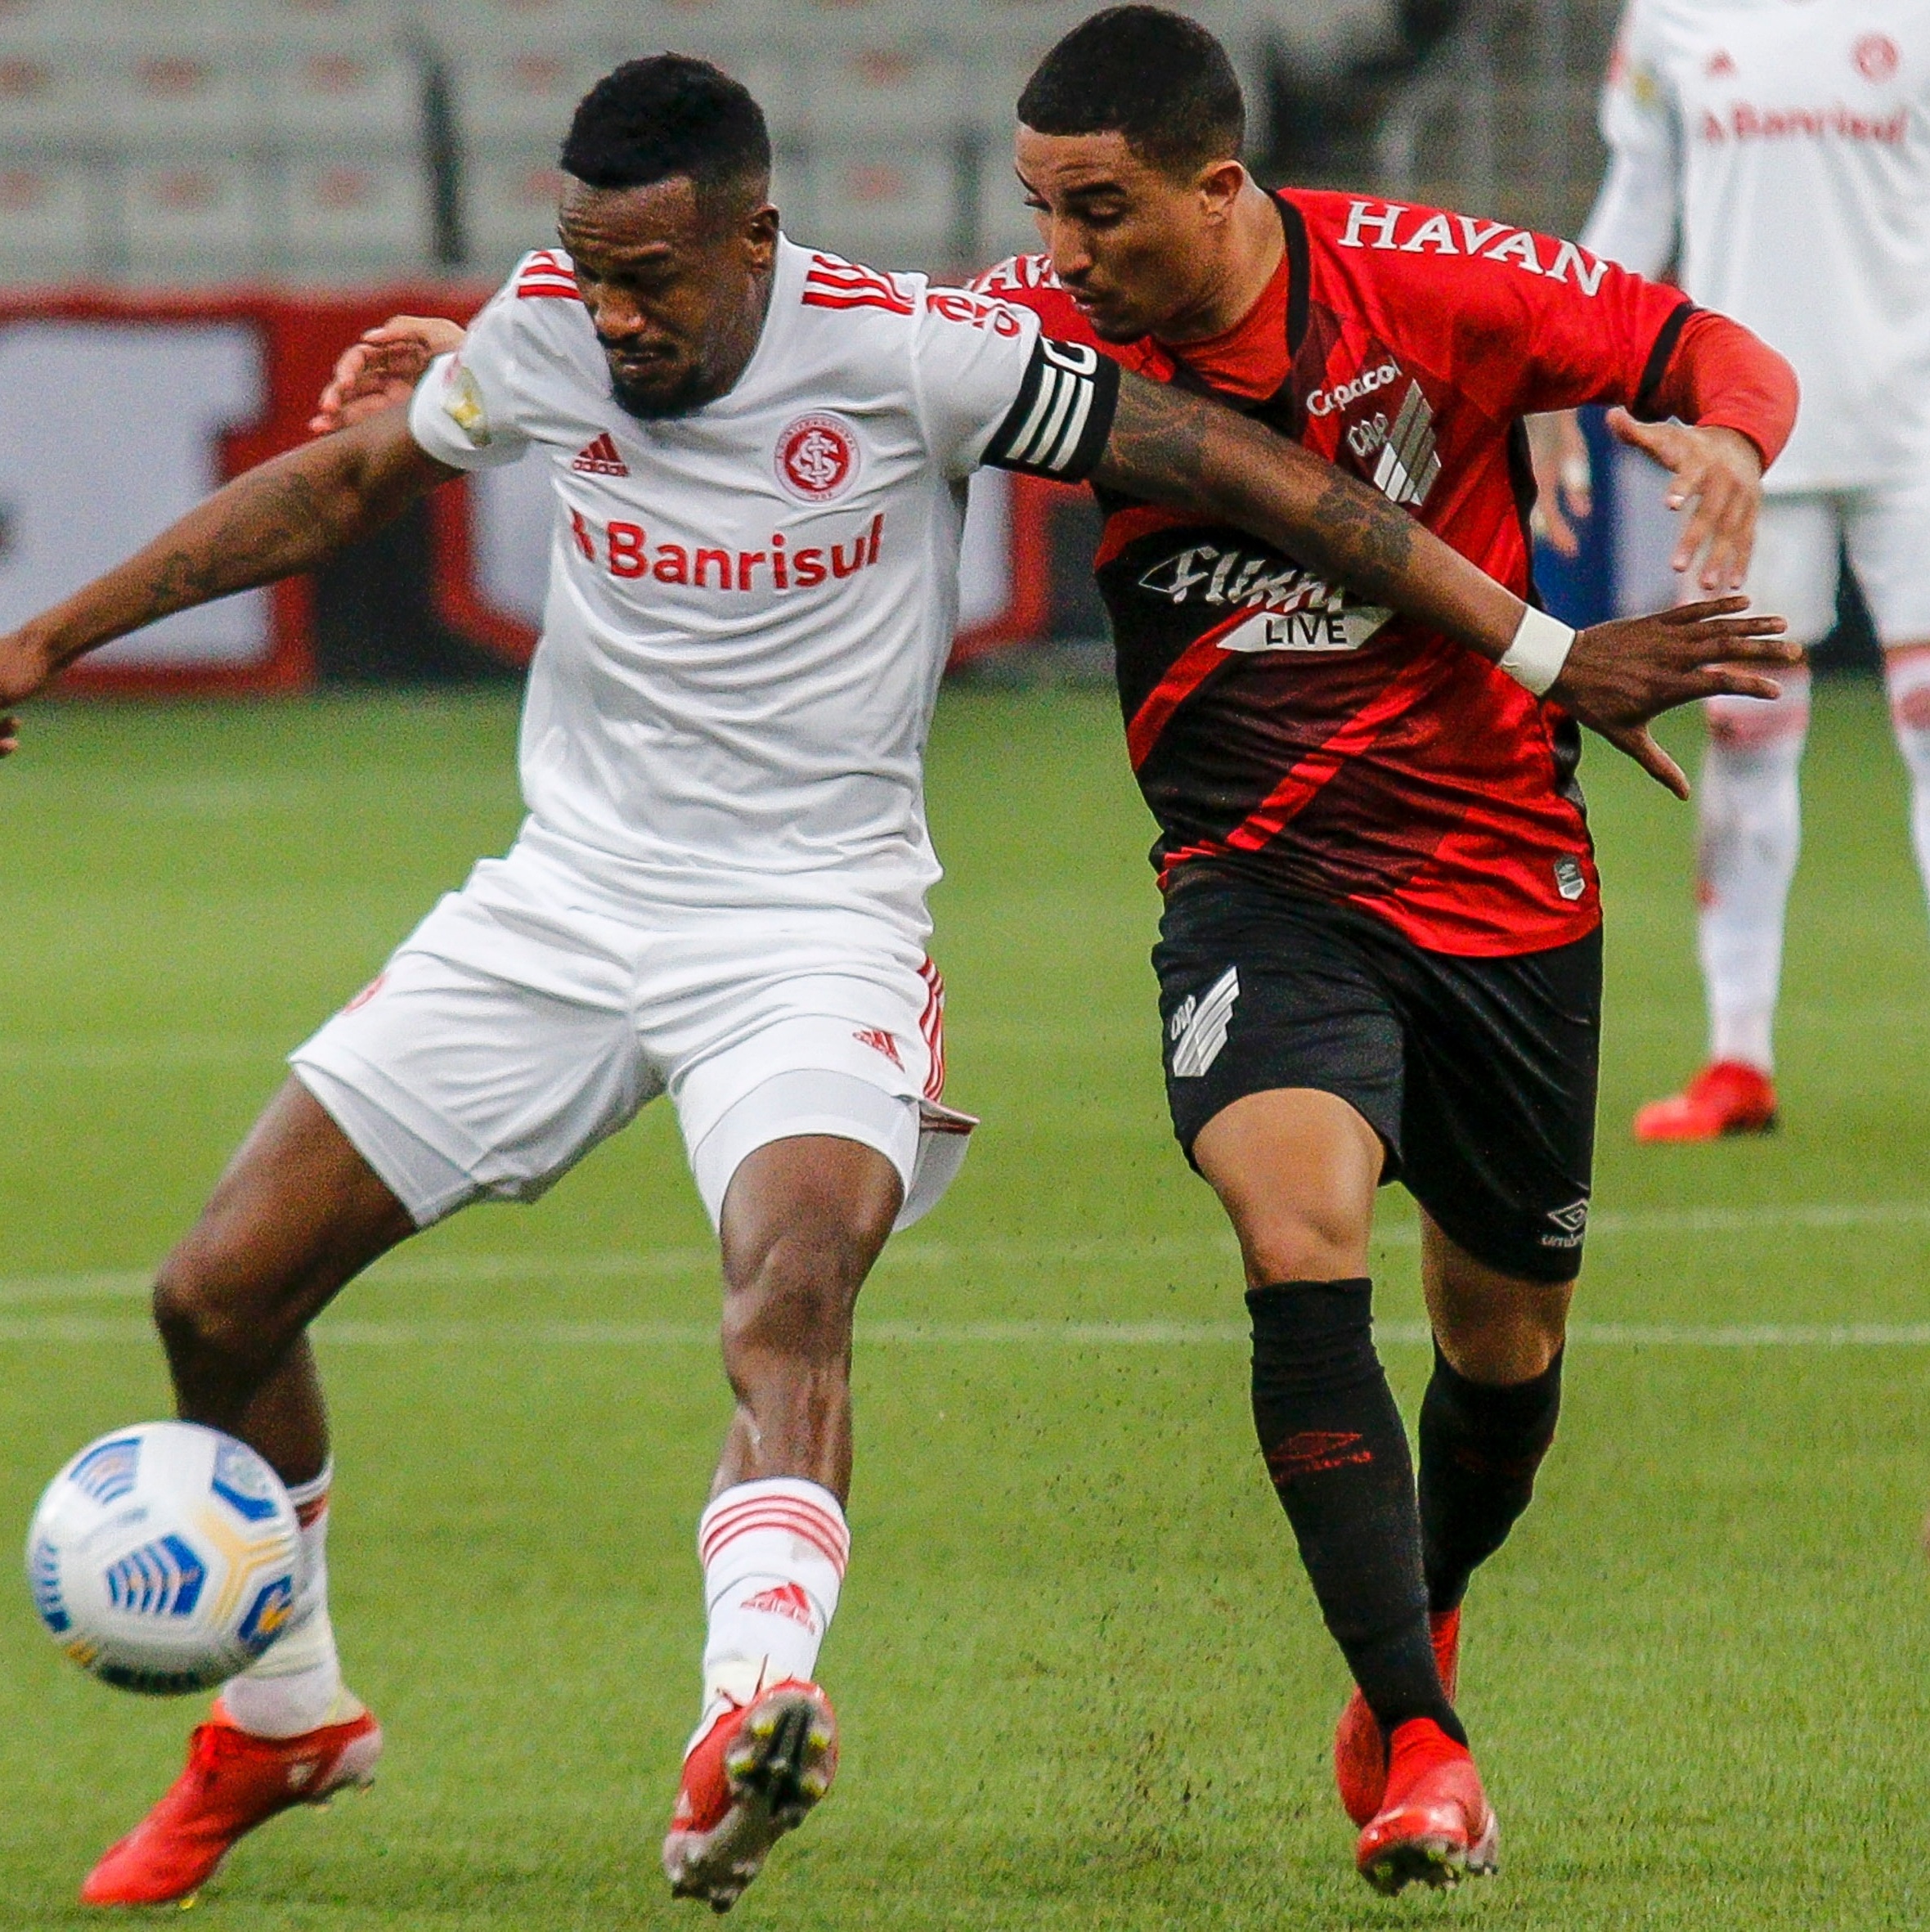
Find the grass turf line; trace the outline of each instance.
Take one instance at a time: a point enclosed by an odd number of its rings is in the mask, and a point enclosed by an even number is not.
[[[854,1569],[824,1668],[848,1732],[838,1790],[736,1911],[743,1927],[1382,1927],[1443,1912],[1513,1927],[1900,1927],[1930,1920],[1914,1831],[1930,1622],[1914,1536],[1926,1476],[1922,1355],[1897,1350],[1578,1350],[1562,1436],[1535,1510],[1470,1596],[1465,1710],[1505,1826],[1502,1878],[1454,1902],[1376,1900],[1355,1880],[1324,1755],[1344,1684],[1253,1453],[1238,1348],[1066,1346],[879,1348],[861,1355]],[[203,1898],[209,1922],[316,1931],[693,1925],[665,1899],[655,1850],[693,1701],[698,1592],[689,1539],[726,1403],[692,1350],[324,1347],[342,1466],[334,1547],[337,1615],[352,1678],[388,1725],[392,1752],[374,1795],[270,1826]],[[513,833],[512,714],[497,701],[372,699],[236,710],[41,710],[0,787],[7,881],[0,1274],[11,1280],[145,1269],[182,1228],[278,1075],[277,1056],[364,980],[432,899]],[[1155,1056],[1147,837],[1104,699],[951,696],[934,737],[931,796],[949,879],[936,897],[956,1099],[988,1117],[959,1186],[913,1239],[949,1256],[882,1269],[866,1313],[895,1324],[1228,1323],[1240,1308],[1216,1210],[1169,1142]],[[1921,1198],[1930,1039],[1924,912],[1904,836],[1903,791],[1874,692],[1825,687],[1807,775],[1807,845],[1791,925],[1781,1136],[1706,1149],[1635,1150],[1627,1116],[1694,1064],[1701,1027],[1689,932],[1690,815],[1594,744],[1586,766],[1609,883],[1610,992],[1599,1202],[1632,1228],[1706,1216],[1665,1238],[1609,1237],[1593,1247],[1578,1314],[1628,1326],[1910,1324],[1922,1319],[1930,1227],[1904,1218],[1806,1224],[1801,1209]],[[474,1210],[346,1296],[341,1319],[404,1325],[709,1322],[711,1279],[677,1258],[707,1241],[667,1113],[656,1108],[533,1210]],[[0,1927],[96,1924],[70,1902],[83,1869],[173,1775],[195,1706],[145,1705],[87,1683],[43,1640],[20,1588],[0,1591]],[[22,1526],[40,1482],[89,1433],[166,1407],[158,1358],[138,1347],[0,1343],[0,1521]],[[1389,1321],[1419,1316],[1407,1208],[1396,1193],[1379,1265]],[[542,1274],[543,1257],[630,1252],[639,1269]],[[1402,1346],[1389,1362],[1412,1414],[1425,1359]],[[56,1294],[18,1312],[89,1319],[119,1311]]]

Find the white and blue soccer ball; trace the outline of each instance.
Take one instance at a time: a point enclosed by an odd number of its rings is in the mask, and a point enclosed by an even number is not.
[[[25,1559],[34,1603],[50,1634],[71,1659],[106,1683],[151,1696],[184,1694],[217,1685],[256,1661],[288,1624],[299,1585],[300,1548],[296,1511],[276,1474],[250,1447],[212,1428],[164,1421],[114,1431],[88,1445],[57,1474],[42,1498],[29,1535]]]

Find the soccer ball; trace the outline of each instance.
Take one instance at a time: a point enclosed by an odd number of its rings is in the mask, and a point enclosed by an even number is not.
[[[249,1666],[270,1647],[290,1620],[299,1581],[298,1527],[294,1507],[275,1471],[249,1446],[212,1428],[168,1421],[117,1431],[88,1445],[57,1474],[41,1499],[29,1534],[26,1557],[29,1588],[41,1620],[69,1657],[106,1683],[150,1695],[180,1695],[213,1687]]]

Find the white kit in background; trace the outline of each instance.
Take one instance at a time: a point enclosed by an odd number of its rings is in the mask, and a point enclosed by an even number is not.
[[[907,1189],[901,1226],[933,1203],[961,1161],[971,1121],[941,1107],[943,986],[926,955],[927,890],[940,875],[925,824],[921,759],[954,626],[964,478],[981,462],[1076,476],[1095,459],[1109,425],[1110,369],[1068,369],[1029,313],[907,276],[885,276],[779,241],[768,315],[752,359],[729,393],[680,419],[636,420],[613,401],[608,367],[563,255],[533,254],[416,389],[410,425],[429,454],[464,470],[530,459],[549,465],[556,494],[547,606],[522,720],[519,765],[528,816],[514,849],[439,903],[370,989],[291,1057],[295,1070],[420,1224],[480,1197],[530,1199],[658,1093],[669,1091],[712,1220],[737,1164],[769,1140],[820,1133],[870,1144],[895,1163]]]
[[[1675,261],[1688,294],[1744,323],[1792,361],[1802,384],[1802,410],[1791,443],[1765,479],[1766,502],[1748,589],[1757,608],[1785,613],[1798,642],[1817,642],[1834,624],[1840,551],[1846,551],[1883,645],[1896,736],[1914,779],[1913,832],[1919,865],[1930,883],[1930,652],[1901,648],[1930,644],[1930,0],[1629,0],[1605,98],[1602,127],[1613,151],[1609,172],[1582,240],[1592,250],[1652,276]],[[1720,699],[1711,703],[1711,754],[1702,789],[1703,960],[1710,989],[1712,1058],[1769,1068],[1786,897],[1800,842],[1797,771],[1809,717],[1807,676],[1785,676],[1780,701]]]

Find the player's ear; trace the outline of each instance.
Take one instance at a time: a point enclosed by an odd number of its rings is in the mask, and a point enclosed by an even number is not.
[[[768,271],[774,258],[780,224],[779,211],[766,199],[758,200],[742,218],[738,228],[740,244],[745,253],[747,265],[759,274]]]
[[[1208,219],[1217,222],[1228,218],[1244,188],[1247,178],[1246,170],[1237,160],[1230,157],[1213,162],[1200,172],[1196,178],[1196,190]]]

